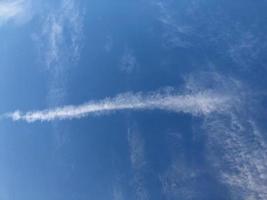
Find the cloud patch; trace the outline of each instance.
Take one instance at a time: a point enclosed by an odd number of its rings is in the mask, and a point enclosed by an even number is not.
[[[169,7],[167,2],[161,1],[156,1],[158,2],[154,2],[154,3],[156,7],[159,11],[159,15],[160,17],[158,19],[162,26],[164,30],[162,34],[163,44],[164,47],[168,49],[177,48],[188,48],[192,46],[192,45],[189,41],[188,36],[192,35],[193,27],[187,24],[184,24],[184,22],[177,20],[182,17],[174,16],[176,15],[172,11]],[[179,13],[183,14],[183,11],[179,12]]]
[[[44,18],[42,30],[40,34],[36,35],[36,39],[40,48],[41,53],[45,52],[44,58],[47,66],[49,70],[54,71],[58,70],[62,70],[63,66],[68,65],[65,63],[70,63],[77,60],[79,57],[81,45],[81,41],[83,37],[83,13],[76,2],[72,0],[62,0],[60,4],[56,10],[52,8]]]
[[[5,0],[0,2],[0,26],[7,23],[12,22],[18,23],[22,23],[28,19],[30,18],[30,9],[31,2],[28,0],[17,0],[9,1]]]
[[[209,136],[209,146],[207,144],[209,160],[218,171],[218,175],[221,182],[227,185],[234,199],[257,199],[262,200],[267,198],[267,188],[266,184],[267,180],[267,145],[263,136],[263,134],[256,125],[255,121],[248,118],[244,118],[240,113],[235,112],[231,112],[224,115],[216,115],[211,118],[207,118],[204,125],[204,130]]]
[[[259,124],[257,120],[261,115],[263,109],[259,103],[262,96],[256,94],[239,81],[232,78],[227,78],[216,73],[201,73],[196,76],[187,77],[187,89],[193,92],[201,90],[203,88],[209,88],[213,87],[217,90],[222,91],[229,91],[232,95],[236,96],[236,102],[231,104],[231,109],[223,110],[226,112],[214,113],[204,116],[204,122],[202,125],[202,130],[207,137],[207,141],[205,155],[211,165],[216,173],[215,175],[218,179],[218,181],[226,186],[230,194],[232,199],[236,199],[253,200],[251,199],[263,200],[267,199],[267,175],[267,145],[264,130]]]
[[[83,105],[73,106],[65,106],[51,109],[36,111],[32,111],[24,113],[17,111],[6,115],[7,117],[12,119],[15,121],[21,120],[29,122],[42,121],[48,121],[69,119],[86,117],[91,114],[105,114],[111,111],[133,110],[161,110],[178,113],[187,113],[195,116],[206,115],[215,112],[221,112],[228,108],[231,103],[231,97],[210,91],[199,91],[201,92],[185,94],[172,93],[163,94],[159,92],[148,94],[136,93],[138,94],[129,93],[121,94],[113,98],[108,98],[98,101],[92,101]]]
[[[134,54],[133,50],[132,50],[128,48],[126,48],[120,61],[120,67],[121,71],[126,72],[124,73],[130,74],[135,71],[138,67],[139,66],[136,56]]]

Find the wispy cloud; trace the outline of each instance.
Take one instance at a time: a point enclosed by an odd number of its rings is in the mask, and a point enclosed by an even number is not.
[[[265,36],[258,35],[249,31],[245,30],[244,30],[238,26],[233,29],[233,33],[237,35],[233,40],[228,42],[228,51],[226,52],[233,61],[240,66],[242,66],[242,68],[249,69],[249,67],[254,66],[254,62],[260,63],[260,56],[262,52],[266,47],[266,43],[262,41],[266,41]]]
[[[145,142],[143,138],[140,133],[135,129],[130,129],[129,127],[128,132],[128,140],[130,157],[131,165],[133,172],[133,185],[136,198],[137,199],[142,200],[146,200],[150,199],[150,196],[145,183],[145,176],[144,171],[146,170],[147,166],[146,158],[145,153]]]
[[[162,192],[166,199],[205,199],[205,195],[198,189],[200,183],[202,172],[191,166],[187,166],[182,159],[180,160],[174,160],[170,166],[161,176],[160,174],[160,182],[162,186]]]
[[[111,199],[116,200],[124,200],[125,199],[123,193],[122,189],[118,186],[113,186],[113,190],[112,195],[113,198]]]
[[[30,10],[28,9],[30,4],[30,1],[28,0],[19,0],[7,1],[5,0],[0,2],[0,25],[7,23],[11,21],[16,22],[21,22],[25,20],[25,19],[29,17]]]
[[[67,106],[51,109],[38,111],[34,111],[23,113],[21,111],[17,111],[6,115],[8,117],[16,121],[19,120],[23,120],[28,122],[43,121],[48,121],[68,119],[79,118],[88,116],[90,114],[105,113],[109,111],[132,110],[152,110],[156,109],[180,113],[188,113],[196,116],[201,115],[205,115],[214,112],[220,112],[227,108],[230,104],[230,97],[218,94],[211,91],[205,91],[201,92],[188,94],[162,94],[158,92],[153,93],[146,95],[139,93],[135,94],[131,93],[121,94],[113,98],[106,98],[106,99],[94,102],[93,101],[82,105],[74,106]]]
[[[209,136],[210,143],[207,146],[209,150],[209,159],[213,164],[215,168],[219,171],[220,180],[228,186],[230,191],[235,198],[242,199],[257,199],[262,200],[267,198],[267,188],[266,184],[267,178],[267,145],[261,132],[256,125],[254,121],[250,121],[239,114],[235,112],[231,112],[228,114],[215,116],[206,120],[204,128]]]
[[[188,36],[191,36],[193,31],[192,27],[187,24],[178,20],[180,17],[175,16],[171,9],[166,2],[162,1],[157,1],[153,3],[158,9],[160,13],[159,14],[160,17],[158,19],[162,25],[164,30],[162,35],[163,39],[163,43],[164,47],[169,48],[176,48],[178,47],[183,48],[187,48],[193,45],[189,42]],[[184,14],[184,11],[180,11],[179,13]]]
[[[23,11],[22,1],[7,2],[3,1],[5,2],[1,2],[0,7],[0,16],[2,20],[7,20],[15,17],[22,13]]]
[[[62,0],[60,4],[57,9],[50,9],[47,14],[44,15],[44,19],[43,26],[41,33],[36,34],[36,40],[42,55],[44,51],[45,53],[44,58],[47,66],[51,71],[64,70],[61,68],[66,68],[66,62],[69,66],[73,61],[78,60],[81,46],[81,41],[83,37],[83,13],[79,7],[79,5],[73,0]]]
[[[120,67],[121,71],[122,71],[129,74],[131,73],[138,68],[138,64],[139,66],[137,59],[134,54],[134,53],[131,49],[127,47],[124,52],[122,57],[121,58],[120,63]]]
[[[32,37],[36,44],[39,55],[41,66],[46,69],[48,80],[47,103],[49,107],[55,107],[64,104],[64,99],[68,96],[66,88],[68,83],[69,73],[73,66],[76,66],[80,56],[83,36],[83,23],[84,13],[85,13],[78,2],[74,0],[61,0],[55,4],[47,3],[40,15],[41,15],[41,27]]]
[[[233,199],[244,199],[249,200],[254,199],[263,200],[267,199],[267,188],[266,184],[267,180],[267,145],[263,130],[257,122],[257,117],[261,116],[259,109],[259,105],[255,97],[255,92],[252,92],[241,83],[233,79],[228,79],[215,73],[201,74],[196,78],[192,77],[187,79],[187,88],[192,92],[204,87],[211,86],[223,91],[227,90],[237,96],[238,101],[235,101],[231,108],[219,113],[214,113],[211,115],[206,115],[202,127],[207,136],[206,155],[208,160],[214,168],[217,173],[216,175],[221,183],[225,184],[231,194]],[[254,120],[252,116],[257,116]],[[253,94],[253,99],[250,98]]]
[[[84,16],[86,9],[81,6],[82,2],[73,0],[60,0],[58,1],[48,1],[42,4],[40,23],[41,27],[32,37],[35,42],[39,55],[39,60],[47,75],[47,95],[46,100],[48,107],[57,107],[60,105],[64,105],[68,95],[67,87],[70,73],[72,69],[76,68],[79,60],[84,37],[83,28]],[[66,134],[66,130],[56,122],[52,124],[55,134],[55,139],[57,142],[58,147],[60,147],[68,141],[68,134]]]
[[[134,170],[139,170],[143,168],[146,164],[144,152],[144,143],[143,139],[138,131],[134,130],[131,130],[129,127],[128,134],[128,140],[129,146],[130,158],[131,164]]]

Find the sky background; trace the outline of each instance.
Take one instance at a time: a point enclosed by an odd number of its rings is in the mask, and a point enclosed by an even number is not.
[[[102,0],[0,0],[0,191],[1,200],[149,200],[240,200],[267,200],[267,143],[266,126],[267,46],[266,0]]]

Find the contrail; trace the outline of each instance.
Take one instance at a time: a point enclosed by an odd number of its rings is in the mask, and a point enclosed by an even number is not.
[[[205,91],[192,94],[185,94],[181,95],[177,94],[171,94],[151,93],[147,95],[140,93],[132,94],[134,93],[129,93],[121,94],[117,96],[112,98],[108,98],[98,101],[93,101],[80,105],[76,106],[72,105],[43,110],[26,112],[16,111],[5,115],[6,118],[9,118],[15,121],[19,121],[20,120],[28,122],[45,121],[62,120],[69,119],[86,117],[91,114],[106,114],[111,111],[132,110],[157,110],[155,109],[166,111],[180,113],[186,113],[191,114],[195,116],[204,115],[214,112],[220,112],[225,110],[229,104],[229,98],[225,96],[210,92]]]

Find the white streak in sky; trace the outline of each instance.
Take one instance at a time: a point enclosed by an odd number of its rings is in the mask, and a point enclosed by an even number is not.
[[[7,117],[12,119],[15,121],[21,120],[29,122],[42,121],[48,121],[68,119],[87,117],[89,114],[93,114],[104,113],[111,111],[132,110],[161,110],[180,113],[186,113],[191,114],[195,116],[201,115],[205,115],[214,112],[220,112],[225,110],[229,104],[230,97],[217,94],[210,91],[205,91],[192,94],[186,94],[182,95],[176,94],[170,94],[152,93],[148,95],[144,95],[140,93],[135,94],[129,93],[119,95],[113,98],[108,98],[95,102],[89,102],[85,104],[76,106],[65,106],[52,109],[42,110],[38,111],[34,111],[23,113],[20,111],[13,112],[6,115]]]

